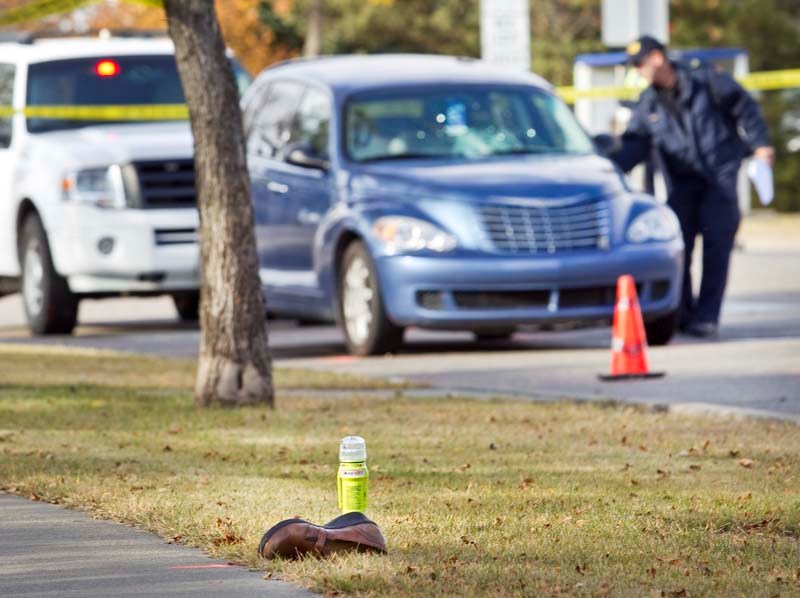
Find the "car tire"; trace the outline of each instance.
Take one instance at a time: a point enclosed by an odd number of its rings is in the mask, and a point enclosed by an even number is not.
[[[645,329],[648,345],[653,346],[663,346],[669,343],[677,329],[678,323],[678,312],[676,311],[646,322],[645,323]]]
[[[338,286],[338,301],[340,321],[349,353],[363,356],[390,353],[394,352],[402,345],[404,329],[391,322],[387,316],[374,264],[370,255],[362,242],[354,241],[346,249],[340,262]]]
[[[199,292],[189,292],[187,293],[176,293],[171,296],[176,310],[181,320],[185,322],[196,322],[199,318]]]
[[[79,300],[70,290],[66,279],[58,274],[54,268],[46,234],[39,217],[31,214],[25,221],[21,230],[19,248],[20,262],[22,274],[21,281],[21,288],[25,313],[31,332],[36,335],[61,334],[70,334],[76,326]]]

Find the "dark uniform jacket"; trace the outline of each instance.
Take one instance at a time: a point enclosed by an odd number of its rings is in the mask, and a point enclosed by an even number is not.
[[[742,159],[750,154],[758,147],[770,145],[768,131],[757,103],[731,76],[704,65],[692,66],[674,63],[678,78],[678,94],[669,101],[665,101],[666,92],[650,86],[642,93],[623,136],[621,146],[609,156],[626,172],[650,156],[651,149],[655,151],[670,189],[686,177],[713,181],[738,170]]]

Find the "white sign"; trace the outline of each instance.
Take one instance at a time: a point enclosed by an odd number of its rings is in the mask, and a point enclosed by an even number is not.
[[[530,17],[528,0],[481,0],[481,55],[483,60],[499,65],[530,72]]]
[[[624,48],[632,41],[643,35],[650,35],[665,44],[669,43],[669,7],[668,0],[602,0],[602,40],[604,45],[610,48]]]

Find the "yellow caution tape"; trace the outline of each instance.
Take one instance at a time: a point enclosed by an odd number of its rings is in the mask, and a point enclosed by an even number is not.
[[[752,73],[737,80],[747,89],[753,91],[759,90],[764,91],[800,87],[800,68],[790,70],[768,71]],[[589,89],[577,89],[571,86],[556,87],[556,92],[568,103],[572,104],[577,100],[617,99],[624,100],[636,100],[641,91],[639,87],[601,87]]]
[[[768,71],[751,73],[738,80],[744,87],[750,90],[773,90],[800,87],[800,69],[793,69],[791,70]]]
[[[188,119],[188,107],[184,104],[161,104],[159,105],[123,105],[101,106],[33,106],[16,111],[8,107],[0,107],[0,117],[8,117],[19,112],[29,118],[98,121],[143,121],[184,120]]]
[[[641,88],[619,87],[601,87],[589,89],[577,89],[571,86],[556,87],[556,92],[566,102],[571,104],[580,99],[589,99],[593,100],[604,99],[617,99],[636,100],[641,92]]]

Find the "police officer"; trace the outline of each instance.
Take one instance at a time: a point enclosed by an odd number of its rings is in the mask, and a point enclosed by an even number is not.
[[[737,177],[742,159],[751,154],[772,164],[774,157],[766,125],[757,104],[744,89],[726,74],[701,64],[687,65],[671,62],[663,45],[651,36],[643,36],[629,45],[626,51],[628,61],[650,85],[641,95],[619,144],[608,155],[626,172],[653,154],[664,175],[668,191],[668,204],[679,217],[685,244],[685,264],[679,328],[687,334],[703,337],[716,336],[721,306],[727,279],[729,260],[740,218],[737,194]],[[699,297],[693,297],[690,270],[695,239],[699,233],[703,237],[702,278]]]

